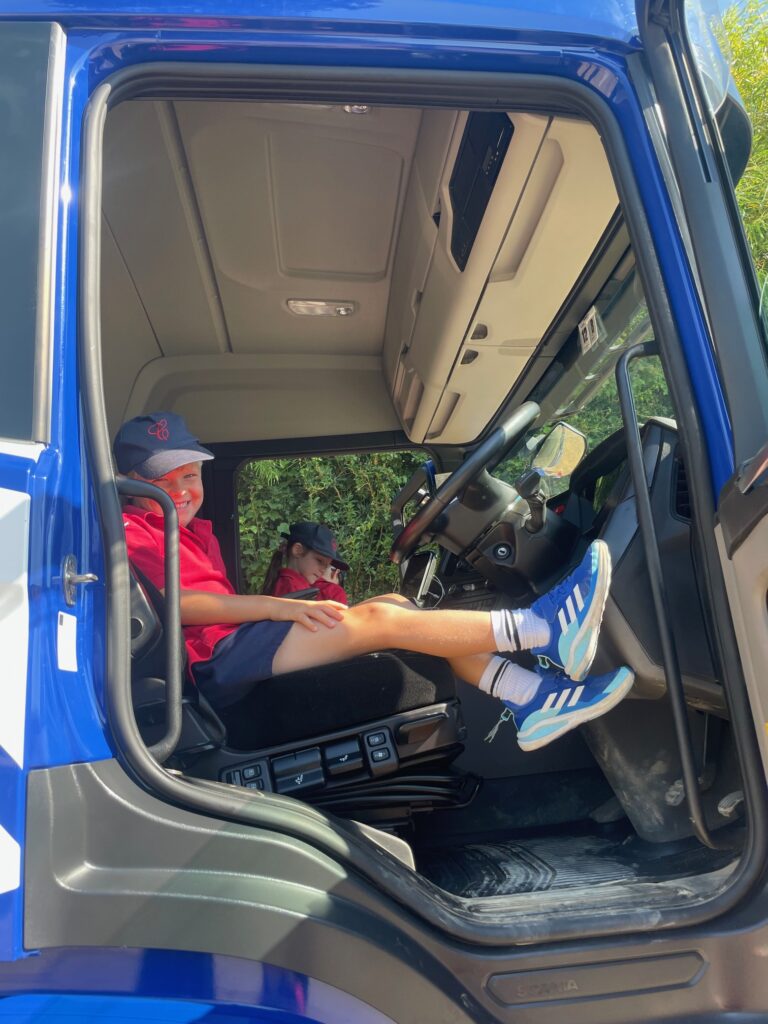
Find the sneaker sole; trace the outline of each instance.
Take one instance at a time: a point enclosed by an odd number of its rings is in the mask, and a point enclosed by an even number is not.
[[[633,686],[635,677],[632,670],[624,667],[625,678],[619,683],[606,701],[597,706],[593,706],[560,718],[553,718],[553,724],[561,726],[543,736],[529,740],[522,739],[518,732],[518,744],[523,751],[532,751],[538,749],[550,743],[574,728],[601,716],[614,708],[626,696]],[[543,727],[545,723],[538,723],[536,731]]]
[[[595,545],[598,557],[597,572],[597,583],[589,612],[571,645],[564,669],[566,675],[576,682],[582,682],[587,676],[596,655],[600,629],[610,588],[612,573],[610,552],[604,541],[596,541]],[[585,649],[580,650],[587,637],[589,641]]]

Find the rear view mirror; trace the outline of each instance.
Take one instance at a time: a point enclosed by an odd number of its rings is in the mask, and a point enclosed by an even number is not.
[[[538,470],[545,476],[558,479],[570,476],[582,460],[587,450],[587,440],[585,435],[567,423],[559,420],[538,449],[531,463],[531,467]]]

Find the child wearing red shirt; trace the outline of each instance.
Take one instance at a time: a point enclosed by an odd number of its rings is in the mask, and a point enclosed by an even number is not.
[[[521,749],[537,749],[571,729],[606,712],[626,696],[635,678],[626,666],[600,677],[586,678],[594,656],[610,580],[610,556],[606,544],[596,540],[572,574],[525,610],[497,609],[491,612],[417,609],[399,595],[385,595],[349,608],[335,600],[307,601],[263,595],[238,595],[228,580],[210,522],[195,518],[203,502],[202,462],[214,457],[190,432],[182,418],[171,413],[155,413],[129,420],[118,432],[113,448],[119,471],[158,486],[172,498],[179,519],[180,607],[190,669],[194,680],[214,706],[222,708],[237,702],[261,679],[388,648],[399,648],[446,658],[457,675],[503,703],[514,715]],[[135,498],[123,513],[129,559],[161,590],[163,586],[164,550],[161,507],[149,498]],[[500,655],[528,649],[551,667],[530,671]]]
[[[288,534],[282,534],[286,541],[274,554],[267,571],[261,593],[276,596],[283,596],[312,587],[317,588],[319,600],[333,600],[348,605],[349,601],[346,592],[336,581],[328,578],[329,572],[334,569],[348,572],[349,565],[339,558],[337,542],[330,529],[322,524],[304,521],[291,525]]]

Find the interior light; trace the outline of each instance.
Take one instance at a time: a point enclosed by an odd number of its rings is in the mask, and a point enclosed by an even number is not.
[[[356,306],[354,302],[342,300],[321,300],[299,299],[287,299],[287,305],[289,310],[295,314],[306,316],[327,316],[346,317],[350,316],[355,312]]]
[[[349,114],[364,115],[370,113],[370,106],[365,104],[348,104],[343,107],[345,112]]]

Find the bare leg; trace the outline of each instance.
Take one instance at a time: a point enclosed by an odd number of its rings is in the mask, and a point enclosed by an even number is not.
[[[491,658],[490,654],[479,654],[447,659],[454,674],[459,678],[473,686],[478,687],[482,675]]]
[[[387,595],[384,599],[367,602],[349,609],[335,628],[311,632],[299,625],[293,626],[278,650],[273,663],[273,671],[275,675],[342,660],[361,654],[394,647],[446,658],[453,663],[457,659],[454,670],[463,678],[476,685],[487,661],[468,657],[473,655],[490,654],[496,649],[489,613],[448,610],[424,611],[413,607],[397,595]]]
[[[491,654],[478,654],[452,658],[447,658],[455,675],[459,678],[473,686],[478,686],[482,675],[491,658]],[[409,599],[397,594],[388,594],[369,599],[361,605],[373,602],[381,602],[417,610],[417,606]],[[429,609],[434,612],[438,609]]]

